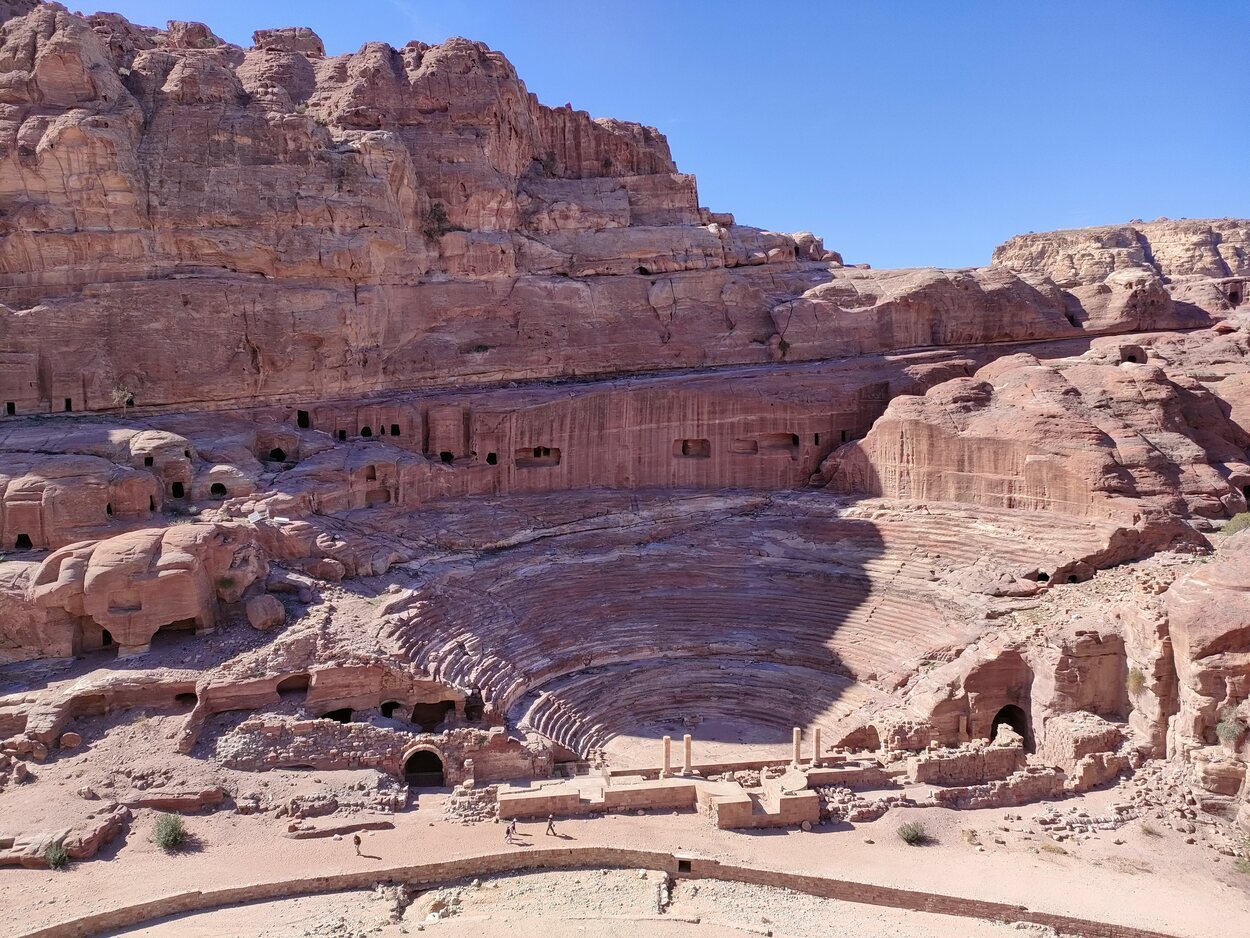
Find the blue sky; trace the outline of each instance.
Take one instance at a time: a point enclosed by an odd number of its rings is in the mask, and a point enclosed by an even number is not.
[[[454,34],[476,39],[504,52],[542,102],[650,124],[666,133],[680,169],[697,174],[702,204],[735,213],[739,222],[785,231],[813,229],[850,261],[885,266],[986,264],[993,246],[1016,233],[1159,217],[1250,216],[1250,122],[1247,118],[1246,36],[1250,36],[1249,0],[1053,0],[1043,3],[966,0],[873,0],[785,3],[685,0],[602,3],[595,0],[359,0],[350,4],[325,0],[101,0],[110,9],[148,26],[179,18],[207,22],[222,38],[248,46],[253,28],[304,24],[319,32],[331,54],[354,50],[367,40],[437,42]]]

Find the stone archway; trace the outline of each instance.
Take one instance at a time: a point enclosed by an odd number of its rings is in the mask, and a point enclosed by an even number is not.
[[[444,787],[446,781],[444,763],[440,754],[431,748],[419,748],[408,754],[403,763],[403,773],[405,781],[410,787],[423,788],[435,788]]]
[[[1022,708],[1013,704],[1007,704],[1000,708],[992,720],[990,732],[991,741],[996,737],[999,727],[1004,724],[1008,725],[1023,738],[1025,751],[1033,751],[1033,741],[1028,716]]]

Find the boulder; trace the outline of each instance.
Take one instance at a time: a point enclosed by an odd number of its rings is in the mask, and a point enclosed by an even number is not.
[[[269,594],[264,594],[249,599],[246,604],[246,612],[249,623],[252,627],[260,631],[266,631],[284,624],[286,620],[286,610],[282,603],[275,597]]]

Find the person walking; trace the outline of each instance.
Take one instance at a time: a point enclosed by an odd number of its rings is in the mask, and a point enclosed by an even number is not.
[[[358,833],[353,836],[353,842],[356,856],[361,856],[361,849],[362,841],[360,836]]]
[[[549,814],[546,831],[546,835],[556,835],[556,831],[554,825],[554,815]]]

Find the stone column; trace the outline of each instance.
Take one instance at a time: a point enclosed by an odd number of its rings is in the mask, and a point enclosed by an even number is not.
[[[683,739],[683,774],[688,775],[692,773],[692,738],[690,734],[684,734]]]
[[[663,738],[663,766],[660,777],[665,779],[671,775],[671,756],[672,740],[671,736],[665,735]]]
[[[819,767],[821,763],[821,728],[816,726],[813,730],[813,742],[812,767]]]
[[[801,728],[795,727],[792,732],[793,738],[793,742],[792,765],[797,767],[800,763],[801,757]]]

